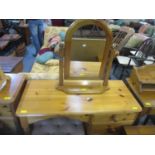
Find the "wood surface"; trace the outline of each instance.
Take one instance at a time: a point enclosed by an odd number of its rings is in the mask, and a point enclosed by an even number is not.
[[[140,106],[129,91],[125,85],[122,81],[111,81],[109,82],[110,88],[109,90],[102,94],[98,95],[67,95],[63,92],[60,91],[56,89],[58,81],[52,80],[29,80],[26,86],[22,97],[20,101],[20,103],[16,112],[17,115],[21,117],[35,116],[66,115],[75,114],[73,115],[90,114],[96,114],[129,113],[137,113],[141,111],[141,107]]]
[[[17,130],[20,128],[20,124],[18,119],[15,114],[15,112],[19,102],[21,96],[25,85],[26,78],[22,75],[10,74],[8,74],[6,75],[10,77],[10,80],[7,82],[6,87],[3,88],[0,92],[0,122],[4,123],[7,127],[8,128],[3,130],[8,130],[9,128],[9,131],[5,131],[11,134],[17,134]]]
[[[5,74],[10,77],[10,80],[9,80],[4,88],[0,93],[0,105],[3,104],[7,104],[14,103],[14,102],[19,94],[21,92],[19,92],[21,88],[22,87],[25,80],[25,77],[23,75],[9,74]]]
[[[99,73],[99,77],[102,79],[103,78],[105,69],[108,63],[113,60],[110,60],[108,57],[109,52],[112,47],[112,33],[110,29],[108,28],[107,24],[102,21],[98,20],[77,20],[71,25],[66,33],[65,41],[64,58],[64,76],[65,78],[69,78],[70,67],[71,55],[71,51],[72,37],[75,31],[76,32],[80,27],[88,25],[95,25],[99,27],[105,32],[106,36],[106,44],[103,39],[103,44],[105,43],[105,47],[106,48],[102,49],[104,54],[103,55],[102,62]]]
[[[70,94],[76,93],[81,94],[86,94],[82,91],[81,90],[84,86],[82,80],[90,80],[89,74],[84,76],[83,75],[81,80],[81,76],[75,78],[80,81],[77,89],[77,83],[70,89],[69,86],[62,80],[67,80],[72,79],[73,81],[73,78],[70,73],[71,62],[72,52],[72,38],[74,33],[80,28],[84,26],[91,25],[97,26],[97,27],[101,28],[105,35],[106,43],[104,39],[101,40],[105,45],[103,49],[101,49],[101,51],[103,54],[102,60],[100,65],[99,70],[98,76],[95,77],[95,80],[102,80],[102,87],[98,87],[98,85],[95,86],[97,87],[92,87],[91,91],[87,91],[88,94],[92,94],[103,93],[108,87],[108,79],[109,79],[112,62],[113,61],[114,51],[112,48],[112,33],[110,29],[108,27],[106,23],[100,20],[86,20],[77,20],[71,24],[71,25],[67,31],[66,33],[64,47],[63,56],[64,65],[62,66],[61,60],[60,62],[59,75],[59,79],[62,81],[58,83],[62,84],[60,85],[59,85],[58,89]],[[83,41],[86,47],[87,42],[88,41]],[[91,87],[91,82],[87,82],[89,83],[89,87]],[[63,69],[60,68],[64,67],[63,68]],[[74,88],[74,92],[73,90]]]
[[[110,81],[109,83],[110,89],[106,91],[106,92],[102,94],[76,95],[68,95],[65,93],[56,89],[59,81],[55,80],[29,80],[25,88],[24,92],[17,109],[16,114],[20,119],[22,127],[26,134],[28,133],[29,129],[29,124],[37,122],[37,121],[47,119],[53,117],[57,117],[61,116],[82,121],[88,125],[86,129],[89,134],[106,134],[109,129],[118,128],[124,125],[132,125],[134,122],[137,116],[142,109],[125,85],[122,81]]]
[[[131,80],[137,85],[137,89],[138,87],[140,92],[145,91],[154,91],[155,93],[155,64],[150,64],[152,65],[147,65],[140,67],[134,67],[131,75]]]
[[[0,59],[0,66],[5,73],[12,73],[10,72],[15,73],[23,71],[22,70],[22,63],[23,57],[19,57],[5,56],[1,56]]]
[[[147,65],[140,67],[135,67],[136,73],[137,76],[140,82],[145,83],[155,83],[155,64],[150,64],[152,65]]]
[[[124,129],[126,134],[129,135],[155,135],[155,126],[153,125],[149,125],[145,126],[125,126]]]
[[[130,78],[129,77],[126,81],[128,85],[132,91],[140,101],[143,106],[143,107],[148,108],[153,108],[154,110],[155,106],[155,92],[153,91],[147,91],[139,92],[138,87],[137,89],[135,82],[134,84]]]

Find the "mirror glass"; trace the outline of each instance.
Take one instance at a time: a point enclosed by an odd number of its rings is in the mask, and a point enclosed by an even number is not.
[[[104,31],[103,31],[98,27],[95,25],[87,25],[82,27],[81,27],[75,32],[74,33],[72,37],[71,50],[71,58],[70,73],[71,77],[88,77],[93,78],[93,77],[97,78],[98,76],[101,63],[99,62],[102,55],[105,47],[106,39]],[[97,62],[99,63],[90,63],[92,62]]]

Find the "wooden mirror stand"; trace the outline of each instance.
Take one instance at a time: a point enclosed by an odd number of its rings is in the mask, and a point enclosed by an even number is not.
[[[72,24],[71,25],[66,33],[65,40],[64,44],[61,44],[59,54],[61,58],[60,57],[59,64],[59,84],[57,88],[69,94],[97,94],[102,93],[106,90],[108,89],[108,81],[110,73],[112,63],[114,55],[114,51],[112,47],[112,33],[105,22],[101,20],[77,20]],[[104,49],[101,49],[101,52],[103,52],[103,55],[99,72],[97,78],[96,76],[92,77],[88,76],[90,75],[74,77],[70,75],[71,57],[71,47],[73,34],[81,27],[86,26],[88,25],[95,25],[101,29],[103,32],[104,30],[106,42],[105,41],[103,42],[105,45]]]

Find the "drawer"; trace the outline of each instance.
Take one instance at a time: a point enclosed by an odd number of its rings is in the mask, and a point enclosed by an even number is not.
[[[105,124],[116,123],[124,121],[135,120],[137,115],[136,113],[128,113],[126,114],[118,114],[104,115],[94,115],[92,119],[92,123],[99,124]]]
[[[10,106],[6,105],[0,105],[0,117],[7,116],[12,116],[12,112],[11,111]]]
[[[88,115],[70,115],[66,117],[69,117],[67,118],[78,120],[84,122],[88,122],[90,118],[90,116]]]
[[[78,120],[84,122],[88,122],[90,117],[89,115],[66,115],[68,116],[63,116],[71,119],[73,119]],[[44,120],[55,117],[60,117],[58,116],[44,116],[40,117],[36,116],[38,117],[28,117],[28,123],[31,124],[32,124],[39,121]]]
[[[88,134],[121,134],[122,130],[122,126],[131,125],[133,124],[134,120],[129,120],[127,121],[121,121],[116,123],[102,124],[96,123],[98,124],[92,124],[86,128]]]

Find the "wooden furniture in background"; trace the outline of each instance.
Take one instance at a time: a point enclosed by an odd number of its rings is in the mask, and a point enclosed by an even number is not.
[[[124,128],[125,134],[130,135],[155,135],[155,126],[153,125],[149,125],[145,126],[125,126]]]
[[[130,77],[132,81],[132,83],[134,83],[136,87],[139,92],[148,91],[154,91],[155,93],[155,64],[151,65],[148,65],[140,67],[139,68],[135,67],[133,68],[132,73]]]
[[[118,32],[117,32],[115,37],[114,37],[112,42],[114,43],[112,45],[113,47],[116,51],[116,56],[119,55],[121,50],[126,44],[130,38],[135,32],[134,29],[131,28],[126,26],[124,26],[120,28]],[[102,53],[99,53],[98,58],[100,62],[102,59]]]
[[[0,56],[0,66],[2,70],[6,73],[17,73],[22,71],[23,67],[23,57],[19,57],[5,56]]]
[[[15,114],[16,109],[18,105],[20,97],[21,97],[25,82],[25,77],[21,75],[12,74],[8,74],[6,75],[10,77],[10,79],[7,83],[5,87],[1,90],[0,91],[0,132],[3,131],[5,135],[6,134],[16,134],[19,132],[20,128],[20,124],[18,119]]]
[[[130,38],[135,32],[134,29],[131,28],[126,26],[122,26],[119,31],[116,35],[113,40],[113,48],[119,51],[120,53],[120,51],[126,44]]]
[[[148,122],[147,121],[149,117],[149,115],[154,115],[155,113],[155,91],[151,84],[148,85],[147,84],[147,88],[143,88],[140,86],[142,86],[140,82],[138,81],[140,80],[144,81],[142,82],[151,81],[152,82],[154,87],[154,71],[155,65],[147,65],[149,66],[145,66],[137,68],[133,70],[130,77],[125,80],[127,85],[142,106],[143,107],[143,111],[142,115],[148,114],[146,115],[148,116],[147,118],[144,122],[144,124]],[[142,77],[137,77],[137,74],[134,72],[140,72],[140,74],[138,74]],[[138,80],[138,78],[139,78],[141,79]]]
[[[29,45],[30,43],[30,33],[29,29],[28,24],[20,24],[19,27],[21,29],[24,39],[26,45]]]
[[[16,47],[15,52],[16,56],[19,57],[23,57],[25,53],[26,47],[24,42],[21,43]]]
[[[87,130],[88,134],[107,134],[109,129],[119,128],[124,125],[132,125],[134,122],[139,112],[141,112],[141,108],[140,106],[122,81],[112,80],[109,83],[110,89],[105,92],[106,93],[100,94],[78,95],[68,95],[63,92],[56,89],[57,85],[59,81],[55,80],[29,80],[26,86],[16,112],[16,114],[20,119],[23,130],[24,130],[26,134],[29,130],[29,124],[33,123],[39,120],[43,120],[51,117],[62,116],[70,118],[79,120],[85,122],[87,125]]]
[[[148,57],[151,54],[154,47],[154,43],[153,39],[149,38],[150,39],[146,39],[135,52],[135,54],[134,55],[126,56],[118,56],[116,57],[117,63],[115,66],[114,71],[113,69],[113,74],[114,74],[118,66],[121,66],[122,68],[121,74],[120,75],[120,79],[122,78],[126,70],[127,69],[132,68],[130,67],[136,66],[138,67],[144,65],[145,63],[145,61],[152,61],[153,63],[153,60],[149,60]]]

